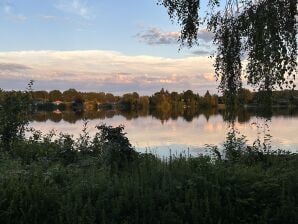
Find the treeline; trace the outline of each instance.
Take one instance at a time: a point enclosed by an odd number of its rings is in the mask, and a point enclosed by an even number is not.
[[[132,107],[136,107],[139,105],[144,105],[151,104],[155,106],[165,104],[170,104],[177,105],[182,102],[188,106],[201,105],[209,105],[214,106],[220,103],[225,103],[225,96],[211,95],[208,90],[204,95],[200,96],[198,93],[194,93],[192,90],[188,90],[181,93],[175,92],[170,92],[167,90],[162,89],[151,96],[140,96],[137,92],[129,93],[119,96],[113,95],[112,93],[96,92],[81,92],[74,89],[69,89],[63,92],[58,90],[46,91],[33,91],[32,93],[33,99],[45,102],[50,101],[50,102],[59,101],[67,102],[78,101],[95,101],[101,103],[111,103],[120,102],[131,105]],[[273,104],[283,104],[287,102],[293,103],[297,103],[298,99],[298,90],[283,90],[279,91],[271,91],[269,94]],[[269,93],[263,91],[258,92],[254,92],[244,88],[239,90],[237,97],[237,103],[242,104],[255,104],[260,103],[263,97]]]
[[[78,91],[75,89],[68,89],[68,90],[61,92],[60,90],[44,91],[33,91],[32,94],[33,99],[39,101],[46,102],[51,101],[49,102],[60,101],[64,102],[83,101],[95,101],[103,103],[110,102],[117,102],[121,98],[110,93],[98,92],[82,92]]]
[[[236,98],[237,104],[240,105],[249,105],[253,106],[266,105],[271,104],[269,105],[285,107],[286,106],[298,106],[298,90],[287,90],[275,91],[267,92],[265,91],[253,92],[247,89],[243,88],[241,89],[240,89]],[[225,96],[223,96],[224,100]]]
[[[202,108],[211,107],[216,107],[218,104],[218,96],[216,95],[211,95],[208,90],[203,97],[199,95],[190,90],[188,90],[182,93],[174,92],[169,92],[162,89],[161,91],[154,94],[150,99],[150,103],[152,107],[157,108],[165,109],[169,108],[194,107],[204,107]]]
[[[215,94],[210,94],[208,90],[203,96],[190,90],[179,93],[174,91],[172,92],[162,89],[150,96],[140,96],[137,92],[127,93],[121,96],[114,95],[110,93],[98,92],[81,92],[74,89],[70,89],[63,92],[58,90],[48,91],[32,91],[31,94],[35,107],[39,110],[49,110],[49,111],[57,109],[64,110],[70,109],[77,110],[96,110],[99,108],[104,109],[135,110],[147,110],[152,109],[166,112],[167,111],[173,111],[181,114],[186,108],[197,109],[215,108],[226,103],[228,97],[224,94],[222,97]],[[240,107],[244,106],[251,106],[256,107],[264,105],[270,105],[282,107],[298,107],[298,90],[288,90],[268,92],[254,92],[243,88],[238,93],[234,99],[235,105]]]
[[[176,92],[172,92],[162,89],[151,96],[140,96],[137,92],[127,93],[121,96],[117,96],[110,93],[98,92],[80,92],[74,89],[70,89],[63,92],[55,90],[49,92],[45,91],[32,91],[32,98],[36,103],[45,105],[49,103],[56,103],[68,105],[76,104],[77,105],[84,104],[87,108],[95,108],[99,107],[104,108],[111,109],[111,107],[116,107],[119,109],[123,109],[132,110],[153,108],[167,110],[174,108],[197,107],[216,107],[218,104],[218,95],[211,95],[208,91],[202,96],[190,90],[180,93]]]

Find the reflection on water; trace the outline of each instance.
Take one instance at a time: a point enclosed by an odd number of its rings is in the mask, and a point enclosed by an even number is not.
[[[95,126],[102,123],[115,126],[123,124],[131,142],[139,151],[152,150],[159,154],[168,154],[170,149],[174,152],[189,151],[193,154],[203,153],[203,149],[206,144],[221,145],[225,139],[231,117],[231,114],[223,110],[212,109],[208,110],[194,111],[185,109],[183,112],[175,111],[164,112],[156,111],[131,111],[127,112],[113,110],[107,111],[90,111],[82,113],[76,113],[71,111],[37,112],[31,116],[31,126],[43,132],[48,132],[53,129],[59,132],[69,133],[78,136],[83,126],[83,119],[87,119],[89,130],[91,135],[95,133]],[[257,139],[268,139],[273,147],[280,148],[297,152],[298,144],[298,110],[276,109],[272,111],[266,112],[254,109],[240,109],[233,114],[234,126],[243,135],[247,136],[249,143],[253,142]]]

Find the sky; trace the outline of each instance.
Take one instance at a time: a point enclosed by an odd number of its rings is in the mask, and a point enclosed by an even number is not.
[[[216,94],[217,84],[214,77],[213,62],[209,56],[212,52],[212,35],[203,28],[199,31],[200,46],[179,49],[181,45],[177,42],[179,35],[179,26],[171,22],[165,8],[157,4],[157,0],[32,0],[0,0],[0,24],[1,28],[0,43],[0,88],[8,90],[15,89],[25,89],[29,80],[35,80],[34,89],[51,90],[55,89],[64,90],[71,88],[75,88],[81,91],[101,91],[119,94],[136,91],[145,94],[151,94],[163,88],[173,91],[183,91],[189,89],[203,94],[207,89]]]

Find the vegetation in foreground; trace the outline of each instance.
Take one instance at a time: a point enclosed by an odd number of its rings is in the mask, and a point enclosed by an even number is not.
[[[150,154],[138,154],[130,144],[125,135],[123,127],[98,126],[98,133],[91,138],[84,127],[81,136],[74,140],[72,136],[61,134],[55,137],[53,132],[45,136],[32,129],[30,137],[24,137],[27,126],[26,113],[30,108],[25,102],[30,100],[30,91],[27,98],[19,98],[24,95],[6,95],[2,100],[3,107],[0,111],[0,223],[134,223],[298,223],[298,177],[297,173],[298,163],[298,156],[280,152],[271,153],[262,149],[261,144],[246,146],[244,137],[238,137],[233,129],[228,135],[223,152],[213,147],[214,156],[191,158],[184,155],[162,159]]]
[[[140,155],[133,150],[122,133],[122,127],[115,128],[102,126],[102,133],[108,134],[99,136],[87,142],[83,134],[80,140],[74,141],[68,136],[61,136],[55,140],[51,141],[46,137],[41,139],[36,136],[26,141],[14,144],[9,152],[2,152],[0,159],[0,223],[8,223],[113,223],[298,223],[298,177],[297,173],[298,165],[298,155],[267,155],[254,151],[234,151],[224,159],[207,157],[188,158],[185,156],[173,157],[163,160],[151,154]],[[237,148],[240,144],[236,143],[233,147]],[[77,151],[78,146],[81,151]]]

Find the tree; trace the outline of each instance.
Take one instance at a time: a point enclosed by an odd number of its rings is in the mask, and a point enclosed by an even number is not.
[[[62,93],[58,90],[53,90],[49,92],[49,100],[52,101],[62,101]]]
[[[195,100],[195,94],[192,92],[194,91],[188,90],[184,92],[183,95],[184,102],[187,104],[189,104],[193,101]]]
[[[76,91],[78,90],[73,89],[69,89],[63,92],[63,99],[65,102],[69,102],[73,101],[75,97],[79,95],[80,94]]]
[[[161,92],[157,92],[151,97],[150,102],[151,106],[154,106],[152,107],[157,108],[164,111],[169,111],[171,107],[171,103],[170,105],[171,100],[171,96],[167,90],[165,91],[163,88],[159,91]]]
[[[31,92],[27,91],[25,92],[15,91],[9,92],[5,92],[0,89],[0,106],[1,104],[0,111],[0,151],[3,146],[4,151],[9,151],[13,143],[19,140],[23,140],[25,136],[25,132],[29,121],[28,118],[28,114],[30,110],[31,98]]]
[[[101,103],[105,103],[106,101],[105,96],[107,95],[103,92],[99,92],[98,94],[97,92],[97,100]]]
[[[149,107],[149,97],[147,96],[141,96],[139,100],[139,104],[142,110],[143,109],[148,109]]]
[[[105,100],[108,102],[113,103],[111,102],[116,102],[117,101],[115,96],[113,94],[109,93],[108,92],[105,96]]]
[[[248,104],[252,102],[253,98],[253,94],[250,91],[250,90],[243,88],[242,87],[239,91],[238,96],[238,100],[240,105]]]
[[[207,90],[204,96],[203,104],[204,102],[205,104],[205,106],[208,107],[213,106],[211,105],[212,103],[212,97],[210,93],[209,94],[209,90]]]
[[[124,165],[128,164],[138,157],[138,154],[132,146],[124,131],[124,126],[119,126],[115,127],[105,125],[100,125],[96,127],[100,132],[96,134],[96,135],[92,143],[99,148],[101,148],[101,154],[104,163],[112,168],[123,168]]]
[[[171,99],[173,102],[177,102],[182,99],[179,98],[181,98],[178,93],[179,92],[171,92]]]
[[[171,20],[177,19],[181,27],[180,41],[182,45],[192,46],[198,42],[198,33],[202,24],[206,25],[208,30],[214,34],[214,42],[217,47],[215,62],[214,66],[216,76],[220,81],[219,87],[221,91],[234,97],[242,85],[242,80],[241,76],[243,68],[247,69],[245,75],[249,84],[262,90],[271,91],[277,87],[282,88],[284,87],[295,88],[294,82],[297,71],[297,25],[296,21],[297,9],[297,0],[229,0],[225,1],[215,0],[207,0],[209,12],[204,16],[200,18],[199,11],[203,3],[199,0],[159,0],[168,10]],[[248,65],[244,66],[243,59],[246,59]]]
[[[121,103],[127,107],[127,109],[138,109],[139,101],[139,95],[135,92],[133,93],[128,93],[123,95],[121,101]]]
[[[49,97],[49,95],[47,91],[34,91],[33,93],[32,91],[32,96],[34,100],[38,100],[43,101],[43,102],[48,101]]]

